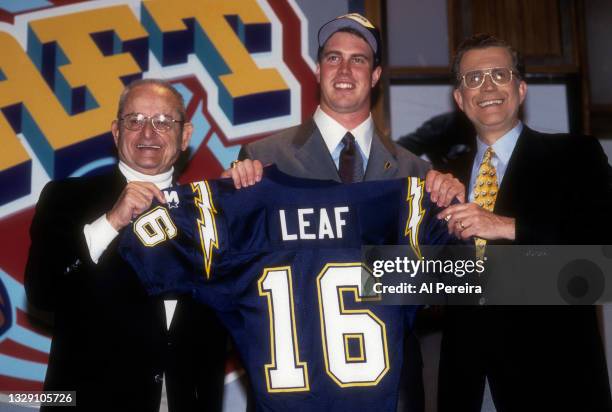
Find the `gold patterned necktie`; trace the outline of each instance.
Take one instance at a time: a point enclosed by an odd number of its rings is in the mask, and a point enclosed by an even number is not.
[[[493,212],[498,190],[497,172],[491,161],[492,157],[496,154],[490,146],[486,151],[478,171],[478,174],[475,185],[473,190],[474,194],[474,202],[484,209],[491,212]],[[475,238],[476,250],[476,256],[481,259],[484,257],[487,240],[477,237]]]

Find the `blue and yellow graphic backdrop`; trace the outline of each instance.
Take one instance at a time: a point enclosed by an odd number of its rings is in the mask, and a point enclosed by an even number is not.
[[[50,344],[49,331],[33,308],[28,306],[23,288],[23,273],[30,241],[28,231],[39,192],[48,180],[99,173],[113,167],[116,162],[110,124],[116,114],[118,97],[125,84],[136,78],[161,77],[172,81],[185,98],[189,119],[196,126],[189,153],[190,161],[180,180],[187,181],[217,177],[236,157],[242,143],[297,124],[315,111],[317,87],[314,72],[315,64],[308,51],[308,21],[296,0],[148,0],[142,1],[0,0],[0,390],[37,390],[42,388]]]

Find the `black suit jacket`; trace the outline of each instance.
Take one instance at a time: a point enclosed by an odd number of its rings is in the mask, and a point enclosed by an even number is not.
[[[439,399],[440,411],[480,411],[485,375],[489,381],[497,412],[543,410],[566,411],[611,411],[612,407],[605,358],[594,307],[516,307],[448,307],[446,311],[440,368],[440,386]],[[497,241],[492,243],[539,244],[543,245],[566,244],[611,244],[610,220],[606,216],[612,210],[607,159],[597,140],[590,137],[542,134],[524,127],[511,157],[498,193],[494,213],[516,219],[516,240],[512,242]],[[451,165],[451,170],[468,188],[474,156],[473,152]]]
[[[89,411],[96,410],[157,411],[159,407],[162,381],[165,374],[170,411],[190,411],[219,410],[223,385],[223,365],[225,350],[225,333],[212,313],[206,308],[193,302],[187,297],[180,297],[170,329],[166,330],[166,320],[163,299],[147,296],[136,275],[117,253],[117,238],[112,242],[96,264],[92,263],[83,233],[83,227],[111,209],[125,185],[125,178],[117,171],[109,175],[50,182],[41,194],[31,228],[31,247],[25,275],[26,292],[30,303],[39,308],[53,312],[55,316],[52,344],[45,384],[45,390],[77,390],[77,410]]]

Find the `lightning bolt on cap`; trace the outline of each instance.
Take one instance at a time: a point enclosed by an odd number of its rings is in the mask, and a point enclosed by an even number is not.
[[[365,17],[357,13],[352,13],[339,16],[323,25],[318,32],[318,40],[319,48],[322,49],[331,36],[342,29],[350,28],[356,31],[363,36],[372,49],[374,54],[374,66],[380,65],[382,58],[381,39],[379,30]]]

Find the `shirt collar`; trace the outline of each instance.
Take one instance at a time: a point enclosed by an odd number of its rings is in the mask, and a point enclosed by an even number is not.
[[[509,161],[517,141],[523,129],[523,125],[521,121],[519,121],[516,126],[509,131],[500,138],[491,146],[496,156],[505,166]],[[477,158],[480,162],[489,146],[478,137],[477,140]]]
[[[160,174],[154,175],[150,175],[144,174],[133,169],[129,167],[125,162],[119,161],[118,167],[121,172],[128,182],[136,181],[153,183],[160,189],[166,189],[172,185],[172,178],[174,170],[173,167],[166,172]]]
[[[363,121],[360,125],[351,130],[347,129],[326,113],[318,106],[313,116],[315,122],[330,153],[332,153],[337,148],[345,134],[350,130],[364,155],[368,158],[370,152],[374,128],[374,124],[370,113],[367,119]]]

